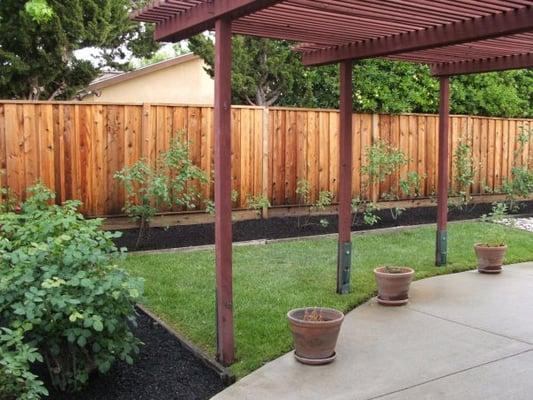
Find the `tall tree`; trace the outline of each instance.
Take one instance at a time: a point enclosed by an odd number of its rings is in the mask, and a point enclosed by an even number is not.
[[[153,39],[153,27],[131,21],[128,17],[130,10],[141,5],[147,0],[0,0],[0,98],[37,100],[41,99],[68,98],[87,85],[103,68],[128,69],[128,54],[142,57],[149,56],[158,48]],[[76,58],[75,51],[87,47],[95,47],[101,51],[101,60],[96,64],[89,61]]]
[[[284,96],[290,95],[295,89],[295,85],[299,78],[302,68],[297,55],[292,51],[289,42],[271,40],[247,36],[235,36],[233,40],[233,64],[232,77],[233,99],[237,104],[249,104],[261,106],[268,106],[275,103]],[[189,49],[203,58],[207,65],[206,71],[214,77],[214,44],[212,38],[206,35],[197,35],[189,40]]]
[[[297,54],[291,51],[292,43],[282,41],[236,36],[233,41],[233,100],[235,104],[277,105],[307,107],[336,108],[338,104],[338,65],[308,68],[302,66]],[[379,59],[358,61],[354,67],[354,109],[361,112],[405,113],[409,112],[436,113],[438,109],[438,81],[430,75],[429,68],[425,65]],[[455,77],[452,81],[452,112],[460,114],[517,117],[533,117],[533,69]],[[214,54],[212,37],[200,35],[190,39],[189,49],[203,58],[207,65],[207,72],[213,76]]]

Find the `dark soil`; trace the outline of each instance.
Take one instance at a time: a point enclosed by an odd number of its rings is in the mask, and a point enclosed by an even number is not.
[[[312,217],[307,225],[298,227],[298,217],[273,218],[262,220],[253,220],[234,222],[233,227],[233,242],[263,239],[275,239],[325,234],[337,232],[337,226],[338,220],[336,215]],[[162,228],[151,228],[148,237],[143,240],[139,248],[135,248],[138,233],[137,229],[124,230],[122,238],[116,239],[117,246],[126,247],[131,251],[161,249],[214,244],[214,224],[186,225],[173,226],[166,229]],[[379,210],[378,215],[382,218],[377,224],[370,226],[359,223],[352,227],[352,231],[357,231],[388,227],[432,223],[436,221],[436,207],[420,207],[408,209],[395,220],[389,210]],[[477,218],[491,211],[492,204],[477,204],[467,212],[456,210],[449,211],[449,220],[464,220]],[[520,213],[533,213],[533,202],[524,202]],[[329,224],[326,228],[320,225],[320,219],[327,219]],[[300,216],[300,222],[305,223],[306,218]]]
[[[94,374],[91,378],[89,387],[78,394],[63,394],[50,390],[49,400],[184,400],[207,400],[225,388],[218,374],[201,361],[189,350],[159,325],[143,313],[139,313],[138,326],[133,332],[144,344],[133,365],[129,365],[122,362],[117,363],[107,375]],[[50,386],[44,371],[38,371],[49,388]]]

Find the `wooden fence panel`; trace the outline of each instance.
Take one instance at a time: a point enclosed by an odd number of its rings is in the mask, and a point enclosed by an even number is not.
[[[152,165],[156,164],[159,154],[167,150],[171,140],[181,133],[190,143],[190,155],[193,162],[212,176],[214,171],[213,159],[214,141],[213,108],[208,106],[80,103],[72,102],[26,102],[0,101],[0,168],[5,172],[0,178],[2,186],[8,186],[17,196],[24,198],[26,188],[39,179],[56,191],[58,203],[70,199],[79,199],[84,203],[83,211],[90,215],[113,215],[122,213],[125,197],[124,189],[114,178],[115,172],[143,158]],[[338,188],[339,116],[336,110],[242,107],[232,108],[232,185],[239,195],[234,207],[243,208],[248,207],[248,197],[266,194],[273,205],[298,204],[296,192],[298,181],[306,180],[311,184],[310,199],[314,203],[322,190],[332,191],[336,199]],[[425,177],[421,190],[424,197],[435,194],[437,175],[438,115],[385,115],[353,114],[353,196],[359,196],[365,188],[374,199],[380,199],[384,193],[398,193],[400,181],[412,170]],[[453,116],[450,125],[450,189],[457,189],[457,172],[452,158],[461,142],[471,145],[475,175],[471,191],[475,194],[499,190],[512,173],[512,166],[530,164],[533,159],[533,144],[529,143],[521,150],[518,137],[523,127],[530,127],[532,120]],[[403,151],[409,162],[382,183],[369,188],[361,169],[367,163],[365,150],[380,139]],[[201,186],[195,181],[204,198],[213,198],[213,184]],[[195,207],[204,207],[203,199]],[[165,211],[181,211],[174,207]]]

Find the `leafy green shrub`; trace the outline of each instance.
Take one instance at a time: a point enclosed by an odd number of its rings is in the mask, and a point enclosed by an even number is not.
[[[297,223],[299,228],[311,225],[313,224],[310,222],[312,211],[324,211],[327,207],[331,205],[334,197],[333,193],[329,191],[320,191],[317,201],[315,203],[311,204],[307,214],[302,223],[300,216],[298,216]],[[309,206],[311,185],[307,180],[303,179],[297,181],[296,193],[300,204],[301,205]],[[321,219],[319,223],[322,227],[327,227],[330,222],[326,219]]]
[[[0,398],[4,400],[38,400],[43,396],[47,396],[48,392],[38,377],[30,372],[30,365],[35,362],[42,362],[43,359],[36,349],[23,342],[23,337],[20,331],[14,331],[6,328],[0,329]]]
[[[200,168],[194,165],[190,158],[189,149],[191,143],[183,140],[184,133],[182,131],[171,141],[169,151],[160,154],[155,167],[148,164],[145,160],[141,159],[131,166],[124,167],[113,176],[123,183],[126,191],[126,201],[123,209],[126,214],[139,223],[139,233],[136,245],[137,248],[141,241],[146,235],[151,221],[161,207],[168,207],[175,206],[187,208],[196,208],[195,202],[201,197],[197,187],[191,184],[194,180],[204,185],[210,182],[209,176]]]
[[[415,171],[409,171],[404,178],[400,179],[398,186],[399,186],[399,190],[394,189],[389,192],[383,193],[381,197],[386,201],[400,201],[401,195],[410,198],[416,198],[420,197],[422,193],[421,189],[423,181],[426,177],[426,175],[422,175]],[[363,221],[368,221],[372,225],[380,221],[380,217],[370,215],[378,209],[375,207],[366,207]],[[389,211],[393,220],[397,220],[406,210],[406,208],[396,206],[389,209]]]
[[[378,208],[377,204],[361,197],[357,197],[352,199],[351,205],[352,213],[352,226],[356,226],[362,224],[370,226],[377,224],[381,219],[377,214]]]
[[[215,215],[215,203],[212,199],[209,199],[205,200],[205,206],[206,206],[205,210],[208,214],[213,215]],[[231,199],[232,203],[236,203],[239,197],[239,193],[235,190],[231,190]]]
[[[6,186],[7,187],[0,187],[0,212],[6,212],[15,210],[17,207],[18,200],[10,188]],[[0,170],[0,178],[6,175],[6,170]]]
[[[471,186],[474,182],[476,168],[475,167],[473,159],[471,146],[462,139],[459,144],[453,155],[453,161],[455,172],[455,184],[458,189],[451,194],[458,197],[458,199],[450,202],[450,206],[459,210],[469,212],[473,209],[470,205],[472,199],[471,192]]]
[[[533,171],[530,170],[529,165],[530,161],[528,157],[524,165],[520,165],[520,161],[525,150],[533,134],[533,129],[528,129],[525,127],[521,126],[517,138],[518,146],[513,155],[513,166],[511,170],[511,179],[505,179],[502,186],[502,190],[506,197],[507,206],[510,212],[515,212],[519,211],[520,207],[519,199],[523,199],[528,198],[533,191]]]
[[[399,181],[399,186],[401,191],[405,196],[410,197],[419,198],[422,194],[422,186],[423,182],[426,177],[426,174],[420,174],[415,171],[409,171],[405,177]]]
[[[485,214],[480,218],[482,222],[488,223],[487,227],[484,231],[484,235],[480,242],[483,245],[490,247],[497,247],[505,245],[504,236],[498,226],[504,222],[509,210],[507,205],[503,202],[493,203],[492,211],[488,214]]]
[[[504,180],[502,187],[503,192],[505,193],[508,206],[511,212],[517,212],[520,208],[520,203],[518,202],[520,198],[525,199],[533,192],[533,172],[526,166],[517,166],[512,168],[511,173],[511,179]]]
[[[309,196],[311,188],[310,183],[310,182],[304,179],[301,179],[297,181],[296,193],[298,198],[298,200],[300,205],[308,205],[310,201],[310,196]]]
[[[399,149],[392,146],[388,143],[380,140],[365,149],[366,164],[361,167],[361,172],[369,177],[369,184],[384,182],[385,179],[396,171],[402,166],[407,164],[408,160],[404,153]]]
[[[70,201],[61,206],[51,204],[55,194],[39,183],[30,190],[30,196],[19,213],[9,212],[0,214],[0,318],[10,329],[23,331],[26,340],[38,349],[48,367],[53,384],[60,390],[79,390],[87,381],[91,370],[96,369],[103,373],[109,370],[113,362],[118,359],[131,363],[140,343],[131,332],[131,326],[135,321],[134,305],[142,294],[142,281],[131,278],[113,263],[123,254],[114,245],[112,239],[120,235],[101,230],[102,219],[87,220],[77,211],[80,202]]]
[[[247,198],[247,204],[249,209],[254,210],[255,210],[258,215],[258,216],[262,217],[262,210],[271,206],[269,199],[264,195],[260,195],[255,196],[249,195]]]

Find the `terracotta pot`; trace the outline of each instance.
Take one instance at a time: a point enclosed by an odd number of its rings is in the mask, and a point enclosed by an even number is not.
[[[414,270],[407,267],[397,267],[401,272],[387,272],[386,267],[377,267],[374,271],[376,281],[378,289],[378,295],[377,299],[380,304],[387,305],[405,305],[408,301],[408,293],[414,274]]]
[[[336,356],[335,349],[337,340],[344,317],[343,313],[334,309],[317,307],[315,308],[303,308],[291,310],[287,315],[290,327],[294,340],[295,354],[296,359],[302,363],[316,365],[332,362]],[[305,320],[304,315],[316,311],[322,317],[320,321],[312,320]]]
[[[482,273],[499,273],[502,271],[502,267],[507,249],[507,245],[499,246],[488,246],[480,244],[476,244],[474,247],[475,251],[478,261],[478,271]]]

